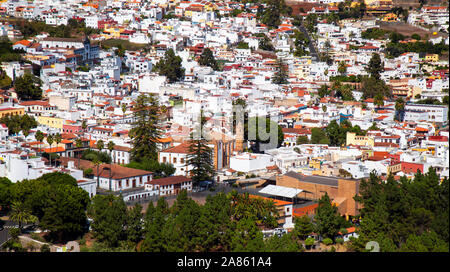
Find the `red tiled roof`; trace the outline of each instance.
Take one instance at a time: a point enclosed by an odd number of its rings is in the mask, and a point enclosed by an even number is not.
[[[179,175],[177,176],[172,176],[164,178],[155,179],[150,181],[151,182],[147,182],[147,184],[157,185],[164,186],[168,185],[179,184],[184,182],[188,182],[192,181],[191,179],[184,176]]]

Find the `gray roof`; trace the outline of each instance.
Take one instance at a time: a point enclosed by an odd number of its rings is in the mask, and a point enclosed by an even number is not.
[[[285,174],[286,175],[296,179],[300,181],[305,182],[319,184],[324,185],[337,187],[338,185],[338,178],[334,177],[313,176],[305,176],[293,171],[291,171]]]

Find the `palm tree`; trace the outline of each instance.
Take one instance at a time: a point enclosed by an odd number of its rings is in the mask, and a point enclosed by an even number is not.
[[[104,144],[103,140],[98,140],[96,144],[96,146],[100,153],[101,151],[102,153],[102,149],[104,149]]]
[[[57,148],[59,144],[60,142],[61,144],[62,138],[62,137],[60,133],[57,133],[54,137],[54,141],[55,141],[57,146],[55,147]]]
[[[346,63],[344,61],[340,61],[342,62],[339,62],[338,67],[338,71],[343,77],[346,74],[347,70]]]
[[[396,115],[397,115],[396,117],[400,122],[403,121],[403,114],[405,106],[405,102],[402,98],[398,98],[396,101],[395,105]]]
[[[127,108],[125,104],[122,104],[121,107],[123,114],[123,123],[125,123],[124,119],[126,110],[127,110]]]
[[[384,96],[381,94],[377,94],[374,98],[374,103],[377,107],[378,109],[384,106]]]
[[[110,164],[110,176],[109,185],[109,189],[112,190],[112,161],[113,163],[112,151],[113,151],[115,146],[114,142],[110,141],[109,141],[107,145],[107,148],[110,152],[111,159]]]
[[[18,223],[19,227],[19,229],[22,229],[22,223],[33,223],[37,222],[37,217],[31,214],[30,210],[26,208],[23,202],[15,201],[12,204],[12,210],[10,215],[10,219],[13,221]]]
[[[83,147],[83,143],[81,139],[82,138],[77,138],[75,142],[77,150],[78,149],[79,149]],[[80,163],[81,153],[79,150],[78,154],[79,152],[78,157],[78,168],[80,168]]]
[[[99,187],[99,166],[101,165],[101,161],[97,158],[96,157],[93,161],[94,166],[96,166],[97,170],[97,187]]]
[[[51,164],[51,148],[54,140],[52,135],[48,135],[46,139],[47,143],[50,145],[50,150],[49,154],[50,166]]]
[[[83,120],[81,125],[83,132],[83,139],[85,136],[86,131],[87,127],[87,124],[85,120]]]
[[[41,150],[41,145],[44,138],[44,137],[43,133],[39,130],[38,130],[35,135],[36,140],[40,142],[39,145],[39,150]]]

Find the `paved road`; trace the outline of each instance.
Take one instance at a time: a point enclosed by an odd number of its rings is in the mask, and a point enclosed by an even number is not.
[[[9,232],[10,229],[16,227],[18,227],[15,222],[9,221],[0,221],[0,247],[6,242],[8,241],[10,237]]]
[[[10,239],[9,230],[13,228],[18,228],[18,224],[15,222],[7,220],[0,220],[0,249],[2,245]],[[29,224],[31,225],[24,225],[23,228],[26,228],[33,225]]]
[[[299,30],[303,32],[306,37],[307,37],[310,42],[309,41],[309,46],[310,54],[312,58],[314,61],[318,61],[319,59],[316,48],[314,42],[314,40],[310,37],[308,32],[304,27],[303,25],[298,26]]]

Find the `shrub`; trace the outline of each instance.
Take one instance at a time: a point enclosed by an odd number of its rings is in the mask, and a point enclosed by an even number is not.
[[[31,236],[32,239],[42,242],[45,242],[45,240],[40,236],[36,233],[32,233]]]
[[[312,247],[310,246],[314,245],[315,241],[314,238],[310,237],[309,237],[305,240],[305,245],[308,247]]]
[[[86,243],[86,239],[83,237],[81,240],[80,238],[79,245],[85,245]]]
[[[50,248],[48,244],[45,244],[41,246],[40,251],[43,252],[50,252]]]
[[[342,238],[337,238],[336,241],[336,243],[341,244],[345,243],[344,242],[344,239]]]
[[[9,233],[12,238],[13,239],[17,239],[20,234],[21,234],[21,230],[18,228],[12,228],[9,232]]]
[[[332,239],[328,238],[326,238],[321,242],[324,244],[328,246],[329,245],[333,244],[333,243]]]

